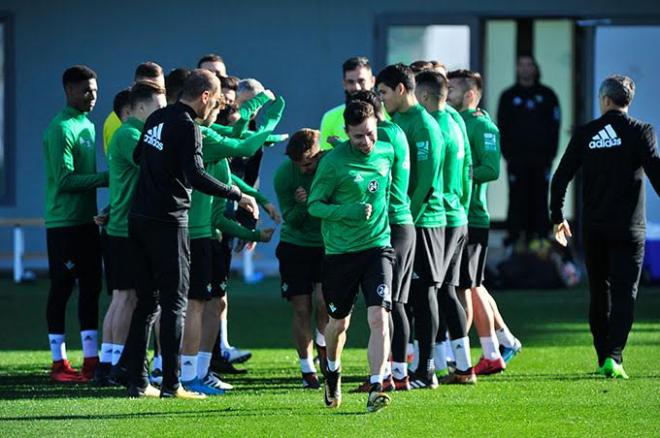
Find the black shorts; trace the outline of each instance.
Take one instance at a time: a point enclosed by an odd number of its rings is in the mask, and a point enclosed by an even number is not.
[[[102,286],[102,253],[100,235],[98,226],[93,223],[68,227],[46,228],[49,269],[50,282],[64,282],[69,283],[73,279],[78,279],[81,292],[88,293],[100,293]]]
[[[489,229],[485,228],[469,227],[467,243],[464,248],[461,264],[461,269],[459,285],[459,289],[465,289],[479,287],[483,284],[486,265],[489,234]]]
[[[188,299],[207,300],[211,299],[212,287],[212,259],[211,238],[190,239],[190,252],[191,256],[190,275],[190,284],[188,294]]]
[[[212,287],[211,294],[212,298],[223,297],[226,295],[228,288],[228,281],[230,270],[232,255],[232,238],[228,236],[223,236],[222,240],[212,239],[211,242],[212,262],[211,271],[211,283]]]
[[[392,294],[392,301],[399,303],[406,304],[408,300],[413,270],[413,263],[415,251],[415,227],[410,223],[409,225],[391,225],[391,242],[395,255],[395,261],[393,267]]]
[[[104,252],[104,261],[106,280],[108,292],[111,296],[114,290],[132,290],[136,289],[136,277],[134,253],[129,238],[116,236],[111,236],[104,232],[103,234]]]
[[[281,293],[283,298],[290,299],[295,296],[312,294],[315,284],[321,283],[322,277],[322,270],[324,255],[324,247],[305,247],[282,241],[278,245],[276,251],[276,256],[279,261],[279,268],[281,279]]]
[[[436,228],[416,228],[416,244],[412,280],[420,282],[421,286],[425,287],[434,285],[441,286],[444,276],[443,268],[445,236],[445,227],[438,227]]]
[[[341,319],[347,317],[351,313],[358,294],[358,289],[361,288],[367,307],[376,306],[381,306],[389,310],[391,309],[391,297],[392,267],[394,260],[394,250],[390,247],[374,248],[358,252],[325,256],[323,264],[323,274],[322,288],[328,314],[335,319]]]
[[[447,227],[445,230],[444,275],[443,284],[458,286],[460,278],[461,262],[464,248],[467,240],[468,230],[467,225],[456,227]]]

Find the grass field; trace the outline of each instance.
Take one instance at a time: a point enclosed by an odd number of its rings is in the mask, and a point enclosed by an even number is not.
[[[273,279],[252,287],[234,281],[230,304],[230,342],[254,352],[247,376],[230,380],[237,388],[232,394],[196,402],[176,400],[129,400],[122,389],[56,385],[49,382],[45,311],[47,281],[18,286],[0,279],[0,435],[131,436],[359,436],[533,436],[660,436],[660,290],[647,288],[640,291],[635,325],[626,352],[626,369],[632,378],[628,381],[613,381],[593,376],[595,361],[586,319],[587,291],[499,292],[495,296],[513,332],[523,341],[524,349],[504,374],[481,378],[475,387],[442,387],[438,389],[394,394],[392,407],[374,415],[365,413],[365,394],[347,394],[367,374],[366,351],[367,328],[362,307],[357,307],[344,360],[344,403],[339,410],[324,409],[321,392],[301,390],[297,361],[289,336],[289,308],[279,297],[278,286]],[[76,367],[81,361],[74,306],[68,314],[69,356]],[[473,348],[474,360],[480,352]],[[103,307],[108,303],[104,294]]]

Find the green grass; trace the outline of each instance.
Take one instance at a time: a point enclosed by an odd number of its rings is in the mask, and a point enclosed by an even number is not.
[[[238,388],[231,394],[196,402],[176,400],[129,400],[123,390],[52,384],[49,380],[45,314],[46,282],[17,286],[0,279],[0,435],[5,436],[27,436],[61,434],[79,436],[179,436],[185,434],[197,436],[422,436],[642,436],[660,436],[660,290],[645,288],[639,292],[636,320],[627,348],[625,366],[632,379],[628,381],[613,381],[591,375],[596,365],[586,318],[587,291],[502,292],[494,295],[513,332],[524,342],[524,349],[504,374],[481,378],[475,387],[441,387],[434,391],[417,391],[393,394],[393,406],[377,414],[365,414],[365,395],[347,393],[367,374],[366,352],[367,329],[363,307],[358,306],[349,336],[349,345],[344,358],[344,403],[339,410],[324,409],[321,392],[301,390],[296,356],[291,346],[288,305],[280,299],[276,281],[270,280],[255,286],[244,286],[235,281],[230,303],[230,341],[255,353],[246,376],[231,381]],[[81,363],[74,306],[67,320],[70,356],[75,366]]]

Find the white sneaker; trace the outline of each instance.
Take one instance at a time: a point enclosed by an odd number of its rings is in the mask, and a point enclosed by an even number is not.
[[[241,350],[236,347],[231,346],[229,349],[222,351],[222,357],[228,362],[232,364],[239,363],[243,363],[250,359],[253,354],[249,351],[245,350]]]
[[[232,390],[233,386],[230,384],[222,381],[217,374],[213,372],[209,372],[204,379],[202,379],[204,384],[217,389],[228,390]]]

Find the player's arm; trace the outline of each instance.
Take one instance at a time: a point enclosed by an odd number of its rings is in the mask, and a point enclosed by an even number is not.
[[[123,136],[116,139],[117,143],[117,152],[126,162],[131,164],[135,168],[139,168],[138,164],[134,160],[134,153],[141,136],[140,132],[136,130],[131,129],[123,132]]]
[[[656,193],[660,196],[660,154],[658,153],[656,133],[652,125],[647,125],[642,135],[641,147],[642,165],[646,174]]]
[[[215,123],[209,127],[218,134],[223,137],[228,137],[232,138],[233,130],[233,126],[227,126]],[[267,137],[266,143],[277,143],[285,141],[289,138],[289,134],[272,134]],[[241,136],[240,139],[245,139],[258,133],[257,131],[246,130]]]
[[[498,129],[494,125],[489,123],[485,127],[475,138],[474,153],[473,162],[478,162],[479,164],[473,166],[472,172],[474,183],[479,184],[496,180],[499,178],[501,157],[500,150],[500,137]]]
[[[49,146],[50,161],[55,182],[60,191],[69,192],[83,192],[95,189],[99,187],[108,187],[108,172],[100,172],[88,174],[76,174],[75,171],[73,152],[74,136],[67,128],[61,128],[54,131],[48,142]]]
[[[310,215],[316,217],[329,221],[354,220],[360,220],[368,217],[367,210],[370,206],[365,203],[356,203],[343,205],[339,205],[330,203],[331,197],[336,187],[336,175],[333,165],[329,164],[329,160],[327,158],[320,163],[310,190],[308,201],[308,210]]]
[[[256,112],[268,102],[272,100],[273,98],[272,92],[262,91],[253,98],[243,103],[239,110],[240,118],[234,125],[232,133],[232,137],[236,138],[240,138],[241,136],[247,129],[249,122]]]
[[[408,142],[404,132],[400,128],[396,130],[396,134],[392,140],[391,138],[394,154],[394,159],[391,172],[392,172],[392,182],[401,186],[400,189],[402,193],[408,193],[410,178],[410,150]]]
[[[473,180],[473,165],[471,147],[466,132],[464,123],[460,126],[464,141],[464,157],[462,175],[462,183],[463,191],[462,190],[461,204],[467,214],[472,196]]]
[[[266,196],[261,192],[248,184],[236,175],[232,174],[231,177],[232,183],[234,184],[244,193],[255,198],[255,199],[260,206],[265,206],[271,203]]]
[[[212,162],[231,157],[249,157],[255,154],[264,144],[271,133],[270,131],[259,132],[243,140],[236,139],[220,135],[213,129],[204,127],[200,127],[203,137],[203,151],[204,163]]]
[[[581,154],[579,148],[579,134],[576,133],[572,138],[568,146],[552,179],[550,194],[550,212],[552,223],[556,225],[564,222],[563,209],[566,191],[568,185],[575,175],[578,170],[581,166]]]
[[[435,182],[439,177],[440,170],[444,153],[444,139],[439,129],[434,131],[425,128],[420,136],[415,138],[415,149],[416,157],[410,157],[417,160],[417,164],[416,181],[411,182],[412,193],[410,197],[411,201],[411,211],[415,224],[424,212],[426,204],[434,189],[433,186]],[[431,135],[436,135],[436,140],[431,140]]]
[[[223,234],[230,235],[249,242],[256,242],[269,241],[271,236],[268,236],[260,230],[252,230],[242,225],[233,219],[229,218],[224,215],[227,199],[215,197],[213,200],[214,204],[217,203],[212,210],[212,226],[217,229]]]
[[[261,131],[273,131],[277,126],[281,120],[286,104],[284,99],[279,95],[273,102],[270,106],[265,112],[265,121],[263,125],[258,129]]]
[[[307,203],[297,202],[295,196],[295,190],[289,183],[290,179],[288,174],[281,167],[276,173],[274,179],[274,187],[282,215],[286,223],[294,227],[301,227],[308,217],[307,207]]]

